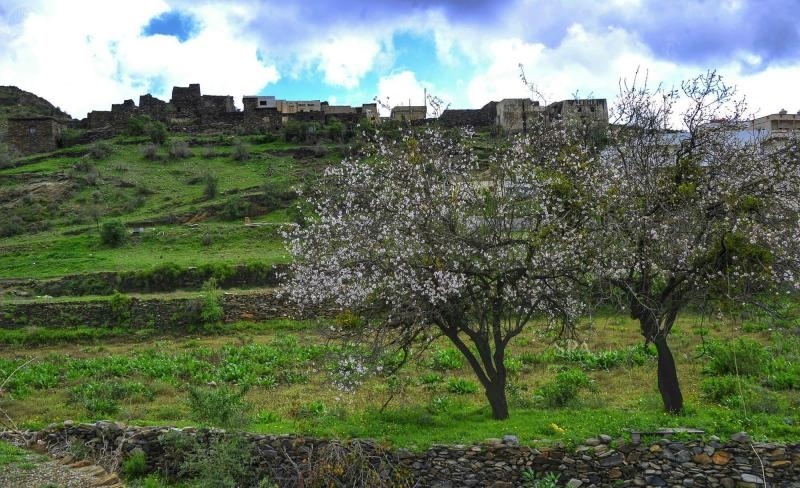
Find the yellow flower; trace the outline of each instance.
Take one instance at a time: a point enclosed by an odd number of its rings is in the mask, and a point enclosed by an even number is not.
[[[549,426],[550,428],[554,433],[561,434],[565,433],[565,429],[561,428],[561,427],[554,423],[550,423]]]

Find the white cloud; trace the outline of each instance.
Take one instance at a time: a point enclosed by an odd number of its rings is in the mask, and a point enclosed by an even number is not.
[[[388,105],[388,109],[395,106],[417,105],[421,105],[425,104],[425,92],[426,88],[430,88],[430,84],[417,80],[415,73],[409,70],[405,70],[379,79],[378,86],[378,99],[382,102],[379,106],[379,110],[383,116],[389,115],[389,110],[381,105]]]
[[[241,37],[237,28],[244,21],[237,7],[204,5],[192,11],[202,25],[198,34],[182,44],[170,36],[144,36],[140,33],[150,19],[169,10],[169,6],[161,0],[144,0],[133,3],[111,2],[96,0],[78,3],[50,0],[41,2],[34,11],[28,11],[8,47],[0,53],[0,79],[42,96],[79,118],[94,109],[108,109],[111,104],[143,94],[152,80],[161,80],[164,89],[154,95],[168,99],[171,86],[200,82],[204,93],[235,95],[236,99],[259,90],[265,85],[278,79],[277,69],[258,60],[256,41]]]
[[[347,88],[353,88],[357,86],[364,75],[371,70],[376,59],[381,51],[381,44],[378,40],[368,37],[359,37],[352,35],[348,35],[331,39],[318,46],[317,56],[320,69],[324,74],[325,81],[332,85],[337,85]]]

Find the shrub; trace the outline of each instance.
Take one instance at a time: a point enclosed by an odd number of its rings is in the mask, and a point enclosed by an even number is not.
[[[181,471],[183,475],[191,478],[191,486],[198,488],[233,488],[241,486],[269,486],[258,482],[251,444],[241,434],[236,435],[216,436],[210,439],[207,445],[200,445],[195,439],[194,446],[181,464]]]
[[[204,324],[211,325],[221,324],[224,315],[224,310],[221,303],[218,291],[215,289],[209,289],[204,286],[206,291],[201,300],[200,318]],[[213,276],[209,281],[214,280]]]
[[[225,220],[237,220],[247,216],[251,206],[249,200],[236,196],[227,199],[220,213],[221,218]]]
[[[728,375],[723,376],[707,378],[702,381],[700,386],[703,394],[706,398],[717,403],[721,403],[729,398],[739,394],[740,383],[743,379]]]
[[[150,125],[152,121],[149,116],[143,115],[135,116],[128,119],[127,126],[127,135],[140,136],[148,134],[148,130]]]
[[[131,311],[130,309],[132,301],[130,297],[115,290],[109,301],[114,318],[116,321],[117,325],[126,325],[130,322],[131,316]]]
[[[169,149],[169,154],[170,158],[175,159],[182,159],[187,158],[191,155],[191,151],[187,142],[185,141],[179,140],[171,142]]]
[[[218,179],[215,173],[207,172],[203,175],[202,179],[204,186],[204,190],[203,192],[206,199],[212,199],[216,197],[218,193]]]
[[[479,390],[478,385],[474,382],[466,379],[458,378],[453,378],[448,380],[447,387],[447,391],[451,393],[458,394],[470,394],[477,393]]]
[[[143,476],[147,473],[147,465],[145,452],[141,450],[135,450],[122,464],[121,470],[123,475],[128,479],[139,478]]]
[[[548,407],[563,407],[575,401],[581,389],[591,389],[593,385],[588,376],[581,370],[574,369],[558,373],[555,379],[540,386],[537,390],[537,395],[542,403]]]
[[[231,156],[234,160],[239,161],[246,161],[250,159],[250,150],[249,146],[242,142],[237,140],[234,144],[232,149]]]
[[[152,143],[159,145],[163,145],[167,139],[167,128],[162,122],[158,121],[154,121],[147,127],[148,135]]]
[[[159,150],[159,146],[153,143],[149,143],[142,146],[141,151],[142,156],[146,159],[153,161],[160,159]]]
[[[767,374],[764,379],[764,383],[771,388],[777,390],[800,389],[800,364],[791,361],[782,357],[778,357],[771,361],[767,369]]]
[[[135,382],[113,381],[94,381],[75,386],[68,391],[68,399],[69,403],[80,405],[84,407],[90,415],[111,415],[119,411],[119,400],[131,399],[152,400],[155,394],[147,387],[141,383]]]
[[[463,357],[459,351],[453,348],[447,348],[445,349],[437,349],[432,353],[430,368],[438,370],[453,370],[460,369],[463,365]]]
[[[57,143],[58,147],[64,148],[74,146],[81,143],[84,138],[86,131],[82,129],[68,128],[61,132],[58,136]]]
[[[212,146],[206,146],[203,150],[203,157],[207,159],[210,159],[218,156],[216,149]]]
[[[119,247],[126,241],[128,236],[126,228],[122,222],[115,220],[103,223],[100,231],[101,241],[102,243],[111,247]]]
[[[98,140],[91,145],[89,149],[89,154],[91,158],[96,159],[104,159],[108,157],[112,152],[112,148],[111,144],[105,141]]]
[[[229,429],[236,428],[243,428],[250,424],[250,420],[248,416],[251,406],[244,398],[248,388],[243,387],[236,391],[226,386],[215,388],[190,388],[187,401],[191,418],[201,424]]]
[[[714,375],[732,375],[755,376],[763,372],[767,364],[768,355],[763,345],[749,338],[741,337],[734,341],[725,343],[714,341],[707,343],[707,350],[711,359],[706,368],[708,372]]]

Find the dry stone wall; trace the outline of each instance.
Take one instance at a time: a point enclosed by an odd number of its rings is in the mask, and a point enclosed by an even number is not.
[[[508,488],[524,486],[523,473],[528,470],[538,473],[559,473],[559,485],[574,488],[611,487],[721,487],[727,488],[800,487],[800,443],[752,443],[748,435],[740,432],[726,442],[712,436],[707,440],[676,440],[664,439],[636,444],[614,440],[604,435],[588,440],[573,450],[560,447],[532,447],[519,445],[515,436],[507,435],[500,439],[489,439],[482,445],[460,446],[438,445],[418,454],[401,449],[390,449],[370,440],[340,442],[303,436],[281,436],[246,434],[256,457],[255,469],[286,487],[301,486],[302,473],[314,455],[333,442],[346,447],[356,441],[370,464],[390,459],[383,476],[410,476],[421,487],[449,488],[472,487]],[[174,473],[184,452],[171,452],[162,440],[164,435],[178,432],[195,437],[203,444],[225,432],[186,428],[181,430],[164,427],[134,427],[108,422],[78,425],[68,421],[28,435],[29,442],[53,450],[63,450],[64,445],[80,440],[90,449],[119,452],[125,458],[135,451],[144,451],[150,472]]]
[[[201,300],[196,298],[152,299],[141,299],[133,297],[126,306],[115,305],[111,300],[65,302],[37,302],[0,305],[0,328],[15,328],[32,326],[56,328],[63,327],[102,327],[125,326],[136,328],[153,328],[161,330],[190,327],[202,324],[201,314],[202,308]],[[219,299],[224,311],[224,323],[240,321],[257,321],[294,316],[296,312],[295,308],[285,300],[281,298],[276,290],[262,290],[258,292],[234,294],[222,293]]]

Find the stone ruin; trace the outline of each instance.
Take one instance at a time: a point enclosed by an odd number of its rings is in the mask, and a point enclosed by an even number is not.
[[[376,103],[368,103],[360,106],[330,105],[327,101],[313,100],[280,100],[272,96],[246,96],[242,99],[244,110],[236,109],[232,95],[202,95],[200,84],[194,83],[185,87],[173,86],[171,99],[167,102],[148,94],[140,95],[138,105],[131,99],[111,105],[110,110],[96,110],[89,112],[84,120],[64,120],[51,117],[18,117],[9,119],[8,141],[10,146],[23,155],[55,150],[59,145],[59,138],[66,128],[86,130],[79,142],[84,143],[124,133],[128,128],[131,118],[141,116],[165,123],[172,132],[196,133],[201,132],[236,134],[255,134],[275,130],[292,121],[326,124],[335,119],[351,128],[365,119],[375,122],[381,122]],[[566,100],[543,106],[532,100],[519,98],[490,102],[480,109],[446,109],[437,120],[446,127],[498,128],[509,133],[525,131],[535,117],[550,119],[576,115],[583,121],[607,123],[608,113],[605,99],[579,100]],[[389,120],[411,123],[426,123],[427,106],[400,106],[393,108]]]

